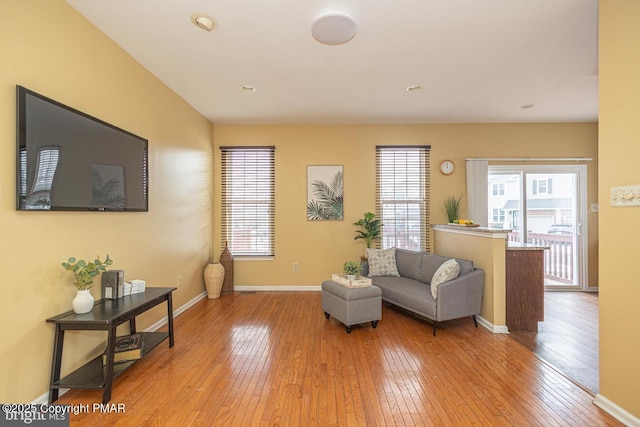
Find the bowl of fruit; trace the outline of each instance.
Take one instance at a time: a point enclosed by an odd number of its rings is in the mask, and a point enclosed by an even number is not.
[[[467,227],[478,227],[479,225],[480,224],[475,224],[472,220],[466,219],[457,219],[450,223],[449,224],[449,225]]]

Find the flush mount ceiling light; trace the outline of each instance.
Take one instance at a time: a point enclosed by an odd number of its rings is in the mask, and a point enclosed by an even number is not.
[[[524,104],[520,106],[520,109],[529,109],[535,107],[535,104]]]
[[[248,85],[244,85],[240,87],[240,90],[244,92],[248,92],[252,93],[256,91],[256,88],[253,86]]]
[[[355,35],[357,31],[357,26],[353,18],[344,12],[334,10],[323,13],[314,20],[311,29],[311,33],[315,40],[323,44],[330,45],[337,45],[345,43],[352,39]]]
[[[410,85],[412,86],[408,86],[406,89],[407,92],[413,93],[421,91],[423,88],[422,86],[418,85]]]
[[[191,15],[191,20],[193,24],[197,26],[197,27],[206,31],[211,31],[215,28],[216,24],[214,19],[210,16],[206,14],[202,13],[195,13]]]

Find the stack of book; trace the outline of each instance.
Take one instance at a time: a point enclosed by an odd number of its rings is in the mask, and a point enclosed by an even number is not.
[[[118,363],[140,359],[142,356],[143,339],[140,333],[129,335],[116,337],[115,351],[114,358],[114,363]],[[107,357],[105,353],[103,356],[103,365],[107,365]]]

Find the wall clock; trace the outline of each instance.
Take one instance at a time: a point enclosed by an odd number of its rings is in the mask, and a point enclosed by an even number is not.
[[[442,174],[446,175],[450,175],[454,172],[455,166],[454,162],[450,160],[445,160],[441,162],[440,166],[440,170]]]

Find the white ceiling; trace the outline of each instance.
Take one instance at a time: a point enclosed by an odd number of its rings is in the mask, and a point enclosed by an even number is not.
[[[157,77],[214,123],[414,123],[598,121],[597,0],[228,0],[66,0]],[[355,37],[346,44],[329,46],[316,42],[309,32],[315,16],[337,8],[353,16],[359,28]],[[218,26],[210,33],[193,26],[190,16],[199,11],[214,17]],[[411,94],[405,90],[409,85],[421,85],[425,89]],[[256,87],[254,94],[239,90],[244,84]],[[523,104],[535,104],[534,108],[522,109]]]

